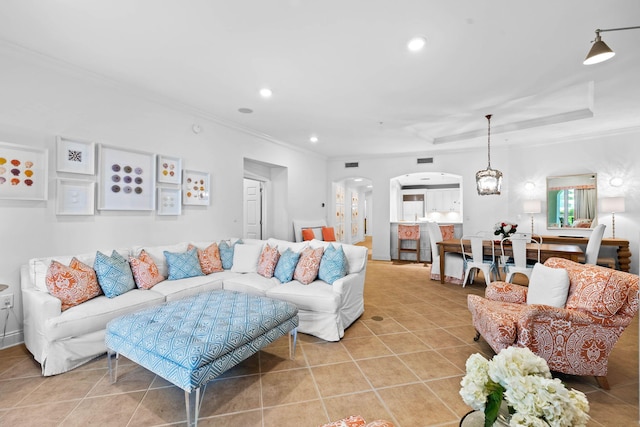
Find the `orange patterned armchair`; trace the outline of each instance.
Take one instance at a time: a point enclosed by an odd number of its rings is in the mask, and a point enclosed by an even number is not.
[[[600,386],[605,389],[609,388],[606,377],[609,354],[625,328],[630,324],[638,309],[638,276],[632,274],[594,265],[586,265],[559,258],[549,258],[544,266],[560,269],[566,269],[569,277],[569,289],[565,307],[559,308],[538,304],[526,305],[528,287],[502,282],[494,282],[486,289],[485,298],[475,295],[468,295],[468,307],[471,312],[473,325],[478,333],[476,341],[481,335],[496,352],[512,345],[528,348],[546,360],[552,371],[581,376],[595,376]]]

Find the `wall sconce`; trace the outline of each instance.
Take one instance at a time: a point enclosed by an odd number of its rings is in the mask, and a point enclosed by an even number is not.
[[[617,31],[636,29],[640,29],[640,26],[635,26],[631,27],[618,28],[606,29],[595,29],[596,38],[592,41],[593,45],[590,50],[583,63],[585,65],[589,65],[599,63],[607,60],[611,58],[615,55],[615,52],[608,47],[601,39],[600,32]]]
[[[523,205],[524,209],[524,213],[530,214],[531,220],[531,233],[533,236],[534,230],[534,217],[533,215],[537,213],[541,213],[542,209],[541,208],[542,204],[541,200],[525,200]]]
[[[612,216],[612,238],[616,239],[615,238],[615,214],[616,212],[620,213],[625,211],[625,205],[623,197],[612,197],[608,198],[603,198],[601,202],[601,210],[607,212],[611,212]]]

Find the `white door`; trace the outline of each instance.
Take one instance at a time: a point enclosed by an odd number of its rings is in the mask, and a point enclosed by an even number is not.
[[[243,197],[244,211],[243,218],[244,222],[243,227],[243,232],[244,238],[257,239],[262,239],[262,183],[259,181],[245,178],[243,187],[244,191]]]

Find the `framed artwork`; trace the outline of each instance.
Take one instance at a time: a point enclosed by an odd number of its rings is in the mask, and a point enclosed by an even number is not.
[[[177,188],[168,188],[158,187],[158,198],[157,215],[181,215],[181,189]]]
[[[191,170],[184,170],[183,174],[182,201],[184,205],[204,205],[208,206],[210,202],[210,178],[209,173],[193,171]]]
[[[48,194],[48,150],[19,145],[0,142],[0,199],[29,200],[47,200]]]
[[[95,144],[92,142],[83,141],[57,136],[56,139],[57,162],[56,163],[58,172],[62,172],[91,175],[95,175]]]
[[[99,145],[99,187],[98,210],[155,210],[155,155],[149,153]]]
[[[157,183],[181,184],[181,159],[179,158],[166,156],[162,155],[157,155]]]
[[[56,215],[94,215],[95,211],[95,182],[90,181],[67,179],[58,179],[56,191]]]

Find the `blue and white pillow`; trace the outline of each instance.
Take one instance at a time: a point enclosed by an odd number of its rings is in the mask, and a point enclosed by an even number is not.
[[[226,241],[222,241],[218,246],[223,269],[228,270],[232,268],[233,264],[234,252],[234,248],[236,244],[242,244],[243,242],[242,240],[238,240],[232,244]]]
[[[100,286],[104,294],[109,298],[113,298],[136,288],[131,268],[127,260],[114,250],[110,257],[98,251],[95,260],[93,268],[94,268]]]
[[[318,278],[330,284],[347,275],[347,260],[343,250],[342,246],[335,247],[332,243],[325,250],[321,260],[318,274]]]
[[[300,253],[293,252],[289,247],[281,255],[279,259],[274,272],[274,276],[282,283],[286,283],[291,281],[293,277],[298,261],[300,257]]]
[[[163,251],[165,257],[167,261],[168,271],[168,280],[174,280],[205,275],[202,271],[197,253],[197,248],[193,247],[192,249],[182,253],[176,253],[167,251]]]

